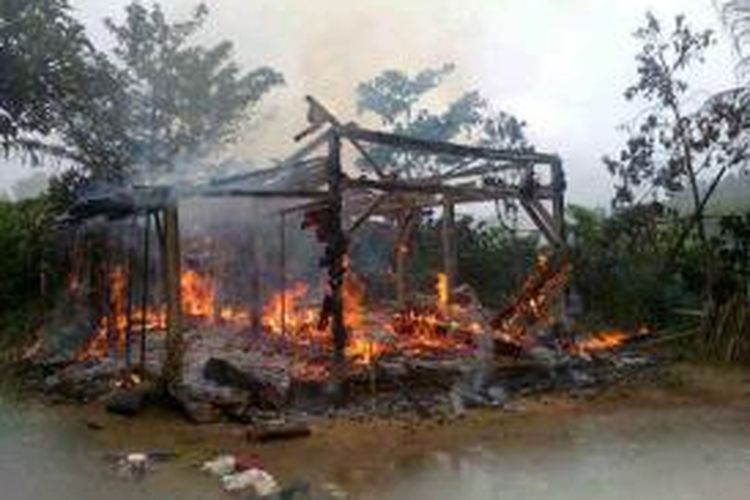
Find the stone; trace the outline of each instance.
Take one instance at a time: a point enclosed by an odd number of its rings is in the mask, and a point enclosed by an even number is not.
[[[141,385],[130,389],[119,389],[112,393],[105,401],[105,405],[108,412],[123,416],[131,417],[140,413],[147,405],[151,392],[151,388],[145,385]]]

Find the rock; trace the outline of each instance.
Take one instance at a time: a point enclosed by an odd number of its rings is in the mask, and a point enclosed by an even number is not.
[[[509,398],[508,393],[504,387],[500,385],[493,385],[486,390],[487,395],[491,403],[495,405],[503,405],[508,402]]]
[[[105,426],[100,423],[92,420],[89,420],[85,422],[86,427],[90,430],[95,431],[99,431],[104,430]]]
[[[186,416],[192,423],[199,424],[206,424],[220,422],[223,418],[223,413],[220,408],[216,407],[212,403],[204,401],[192,401],[187,399],[183,401],[180,401],[182,409]]]
[[[246,391],[260,403],[269,403],[273,406],[279,406],[285,401],[288,395],[289,385],[282,385],[277,383],[264,374],[262,368],[242,369],[223,359],[211,358],[206,363],[203,370],[204,378],[220,386],[225,386]]]
[[[144,385],[128,389],[120,389],[116,391],[105,400],[106,408],[108,412],[128,417],[135,416],[143,410],[148,402],[151,392],[151,388]]]
[[[248,429],[247,434],[248,439],[253,441],[262,442],[277,440],[287,440],[300,438],[310,436],[312,432],[309,426],[302,422],[297,422],[279,421],[277,422],[267,422],[263,424],[254,426]]]
[[[210,358],[204,366],[203,375],[205,379],[216,383],[219,385],[232,387],[246,390],[254,392],[262,392],[267,386],[257,379],[250,373],[244,372],[234,366],[226,360],[215,358]]]

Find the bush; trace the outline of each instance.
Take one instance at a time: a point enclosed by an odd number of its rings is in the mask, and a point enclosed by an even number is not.
[[[41,319],[39,312],[49,301],[61,284],[60,273],[51,272],[49,256],[52,234],[52,209],[46,197],[19,202],[0,202],[0,283],[0,342],[2,346],[10,345],[39,326]]]

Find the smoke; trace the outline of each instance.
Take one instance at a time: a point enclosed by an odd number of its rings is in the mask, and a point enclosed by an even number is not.
[[[458,72],[433,96],[436,104],[445,103],[472,86],[460,76],[471,72],[467,54],[478,53],[476,45],[481,43],[480,26],[483,13],[492,5],[503,2],[476,1],[468,7],[449,0],[421,0],[406,2],[390,0],[359,0],[355,2],[338,0],[320,0],[313,2],[304,0],[260,1],[226,0],[209,4],[211,12],[203,40],[208,43],[228,39],[234,41],[238,63],[245,69],[267,64],[283,72],[288,83],[268,96],[255,112],[235,150],[238,156],[262,159],[284,157],[295,147],[290,138],[305,127],[305,94],[314,95],[345,121],[352,119],[367,122],[367,117],[357,116],[355,89],[358,83],[371,78],[387,68],[411,72],[453,61],[459,62]],[[194,5],[193,0],[177,0],[170,3],[174,16],[186,15]]]
[[[282,158],[296,147],[290,138],[305,126],[304,94],[313,94],[345,120],[353,119],[377,126],[356,114],[354,89],[358,83],[390,68],[410,71],[454,61],[458,70],[434,96],[437,107],[464,91],[477,88],[497,107],[528,121],[530,139],[539,150],[558,152],[566,162],[571,202],[608,206],[612,183],[601,163],[601,155],[617,150],[623,139],[615,129],[639,110],[630,109],[622,97],[622,91],[635,77],[633,31],[643,20],[643,13],[651,7],[664,20],[683,11],[696,26],[721,29],[711,0],[608,0],[540,0],[533,2],[502,0],[206,0],[211,12],[202,41],[209,43],[228,38],[235,43],[237,60],[244,69],[268,64],[283,72],[289,85],[273,91],[261,104],[231,153],[239,158],[251,158],[260,166],[269,158]],[[106,15],[118,17],[129,0],[72,0],[97,42],[110,43],[100,21]],[[695,88],[708,92],[731,83],[732,58],[728,44],[717,49],[698,76]],[[168,14],[176,18],[187,16],[199,0],[160,0]]]

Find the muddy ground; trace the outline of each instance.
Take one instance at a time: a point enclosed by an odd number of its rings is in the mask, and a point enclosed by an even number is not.
[[[311,485],[315,498],[451,498],[467,488],[477,488],[468,498],[548,498],[551,490],[560,493],[560,474],[570,474],[571,485],[596,483],[601,475],[587,479],[587,470],[562,471],[592,455],[599,458],[590,468],[594,471],[610,462],[636,467],[630,474],[635,478],[643,476],[640,459],[661,464],[687,454],[681,447],[695,437],[696,442],[686,450],[716,447],[715,453],[731,458],[732,466],[714,462],[719,469],[685,491],[698,491],[698,498],[722,493],[722,498],[742,498],[736,490],[750,491],[750,371],[691,365],[676,365],[656,381],[562,395],[532,397],[512,402],[505,410],[477,410],[457,419],[426,420],[408,416],[400,419],[315,419],[311,438],[257,445],[244,439],[244,427],[231,424],[195,426],[164,409],[151,409],[134,419],[110,415],[100,406],[50,406],[28,401],[5,403],[5,432],[0,433],[0,479],[16,491],[11,498],[44,498],[55,490],[55,498],[95,498],[105,489],[111,500],[133,498],[226,498],[215,479],[201,474],[197,468],[205,460],[223,452],[253,452],[283,484],[299,479]],[[156,466],[145,479],[134,486],[110,475],[101,458],[109,452],[168,450],[178,454],[175,460]],[[18,471],[31,471],[49,456],[71,461],[63,467],[58,480],[77,496],[65,496],[53,480],[47,490],[29,489]],[[675,469],[670,472],[698,480],[692,469],[705,470],[706,456],[694,463],[675,459]],[[642,499],[667,492],[659,474],[652,489],[641,493]],[[713,486],[717,473],[738,468],[738,473]],[[625,491],[613,496],[606,487],[600,498],[634,498]],[[28,430],[20,442],[13,438],[13,428]],[[666,439],[662,446],[650,450],[649,445]],[[570,497],[586,491],[575,486]],[[500,486],[494,482],[513,471]],[[47,451],[47,440],[59,444]],[[622,490],[630,489],[624,476]]]

